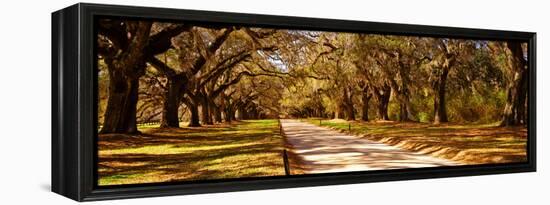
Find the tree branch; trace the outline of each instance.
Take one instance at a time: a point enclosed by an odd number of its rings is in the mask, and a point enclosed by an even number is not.
[[[163,62],[159,60],[154,56],[148,56],[147,61],[153,66],[163,73],[164,75],[168,77],[173,77],[177,75],[176,71],[167,65]]]
[[[148,51],[149,55],[156,55],[165,52],[172,47],[171,39],[176,36],[182,33],[183,32],[187,32],[191,30],[193,26],[187,24],[183,25],[179,24],[174,24],[176,25],[172,25],[158,33],[150,37],[148,44],[148,46],[146,50]]]

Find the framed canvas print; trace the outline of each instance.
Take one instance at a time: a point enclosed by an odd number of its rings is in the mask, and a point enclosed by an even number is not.
[[[52,191],[78,201],[294,187],[523,172],[535,171],[536,110],[535,33],[307,18],[173,9],[89,4],[78,4],[52,13]]]

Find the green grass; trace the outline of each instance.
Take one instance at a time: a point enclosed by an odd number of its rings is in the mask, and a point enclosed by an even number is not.
[[[527,131],[525,127],[497,127],[497,123],[487,124],[450,124],[434,125],[427,123],[416,123],[412,122],[402,123],[388,121],[382,122],[366,122],[322,119],[320,125],[364,137],[368,139],[392,145],[396,145],[408,150],[417,151],[439,157],[453,160],[468,164],[500,163],[517,162],[524,162],[527,160],[526,155]],[[303,121],[320,126],[319,119],[301,119]]]
[[[284,175],[284,168],[281,156],[281,152],[284,147],[283,139],[278,132],[278,120],[249,120],[230,125],[223,125],[195,128],[173,128],[169,129],[149,128],[142,129],[143,134],[137,136],[112,134],[99,136],[99,185],[107,185],[145,183],[176,181],[184,181],[265,176]]]

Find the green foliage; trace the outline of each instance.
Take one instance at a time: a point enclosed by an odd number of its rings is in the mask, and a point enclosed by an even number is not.
[[[448,113],[451,121],[465,122],[476,123],[490,123],[498,121],[501,117],[500,113],[504,106],[506,98],[505,97],[505,91],[496,91],[494,92],[487,92],[483,95],[476,93],[469,93],[457,94],[453,97],[449,98],[448,105]]]
[[[388,115],[391,121],[392,120],[396,120],[396,121],[400,120],[400,116],[399,115],[400,111],[400,107],[399,103],[394,100],[390,100],[390,102],[388,108]]]
[[[424,112],[419,112],[417,115],[417,117],[419,121],[420,122],[424,123],[431,122],[432,120],[432,115],[428,113]]]

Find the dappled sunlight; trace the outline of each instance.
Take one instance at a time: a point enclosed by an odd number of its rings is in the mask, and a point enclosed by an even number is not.
[[[143,129],[141,134],[136,135],[122,134],[111,134],[99,135],[99,161],[98,168],[100,185],[128,184],[217,179],[285,175],[281,152],[285,147],[290,150],[289,157],[292,174],[323,173],[429,167],[472,164],[514,162],[525,161],[526,129],[521,127],[508,127],[504,128],[485,125],[443,125],[433,126],[423,123],[367,122],[337,120],[321,121],[321,125],[341,131],[337,131],[319,127],[319,120],[306,120],[309,124],[293,120],[283,120],[286,139],[280,137],[277,120],[256,120],[221,125],[186,128],[153,128]]]
[[[466,164],[502,163],[517,162],[526,162],[527,130],[524,126],[498,127],[498,123],[480,124],[452,124],[448,123],[436,125],[426,123],[408,122],[403,123],[377,122],[341,121],[337,122],[329,121],[323,121],[322,126],[328,127],[339,131],[343,133],[350,133],[354,135],[361,136],[367,139],[391,145],[408,150],[441,158],[448,159]],[[314,125],[319,125],[319,119],[305,119],[304,121]]]
[[[160,155],[165,154],[172,154],[187,153],[197,151],[205,151],[217,149],[222,149],[239,147],[255,145],[260,143],[245,143],[241,144],[232,144],[214,145],[190,146],[186,144],[167,145],[151,146],[141,147],[137,148],[121,149],[111,150],[99,151],[99,155],[126,154],[156,154]]]
[[[304,165],[305,173],[322,173],[390,169],[412,168],[442,166],[447,166],[460,165],[460,163],[412,152],[354,136],[340,133],[332,130],[293,120],[281,120],[288,143],[292,145],[292,151],[297,155],[301,157]]]
[[[150,129],[140,135],[99,135],[99,185],[105,185],[147,183],[234,178],[284,175],[284,169],[281,152],[284,148],[283,138],[278,134],[277,120],[264,120],[262,121],[244,121],[230,126],[226,125],[215,128],[209,127],[189,128]]]

